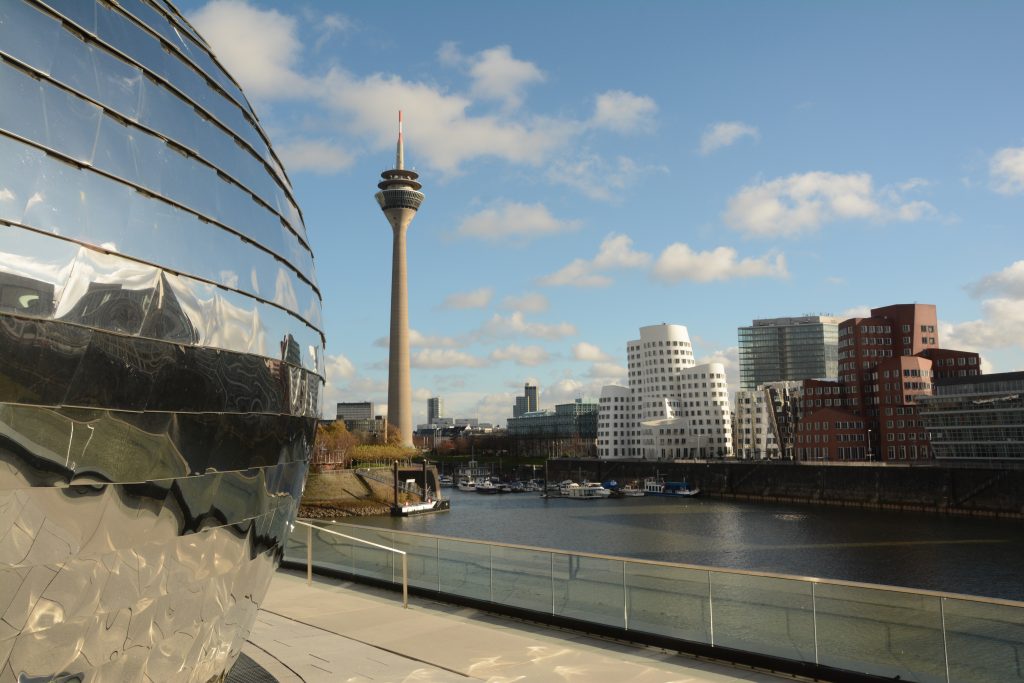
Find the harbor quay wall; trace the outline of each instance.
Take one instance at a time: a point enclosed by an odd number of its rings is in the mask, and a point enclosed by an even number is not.
[[[613,479],[621,483],[657,476],[669,481],[687,481],[692,488],[700,488],[703,495],[743,500],[796,503],[809,503],[884,509],[898,509],[989,516],[1024,517],[1024,468],[1009,465],[996,467],[987,463],[944,465],[940,464],[818,463],[771,461],[677,461],[572,459],[552,459],[547,462],[548,481],[575,480],[605,481]]]

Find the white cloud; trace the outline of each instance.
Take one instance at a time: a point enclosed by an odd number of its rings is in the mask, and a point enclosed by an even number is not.
[[[645,132],[653,130],[655,124],[654,118],[659,108],[652,98],[645,96],[639,96],[627,91],[613,90],[597,95],[594,113],[590,121],[590,127],[602,128],[622,133]]]
[[[1003,294],[1012,298],[1024,300],[1024,260],[1020,260],[1013,263],[1002,270],[986,276],[974,283],[968,285],[968,291],[974,296],[979,297],[987,293]]]
[[[510,360],[519,365],[528,366],[535,366],[540,365],[550,360],[550,355],[543,347],[536,345],[522,347],[517,345],[508,345],[507,347],[496,349],[490,353],[490,359],[498,361]]]
[[[435,336],[431,336],[425,335],[415,329],[409,329],[409,341],[410,347],[439,347],[452,348],[461,346],[460,342],[451,337]],[[374,347],[388,348],[390,341],[389,336],[384,336],[376,339],[373,343]]]
[[[990,158],[989,169],[995,191],[1004,194],[1015,194],[1024,192],[1024,147],[1005,148],[998,151]]]
[[[284,166],[292,173],[306,171],[322,174],[332,174],[350,167],[354,161],[354,156],[343,148],[323,140],[295,140],[276,145],[276,150]]]
[[[931,204],[921,201],[903,203],[895,189],[888,188],[882,193],[875,193],[871,175],[866,173],[848,174],[837,174],[826,172],[811,172],[745,186],[729,200],[724,217],[727,224],[740,231],[755,236],[790,236],[819,229],[825,223],[837,220],[865,219],[875,221],[903,220],[914,221],[937,213]],[[881,194],[891,205],[883,205]]]
[[[540,293],[529,292],[519,296],[508,296],[504,298],[502,304],[505,309],[530,313],[541,312],[546,311],[550,305],[547,297]]]
[[[452,349],[428,349],[419,350],[411,355],[410,362],[411,367],[420,368],[440,369],[460,367],[482,367],[488,364],[485,360],[464,352]]]
[[[871,308],[866,305],[858,305],[846,309],[841,312],[838,317],[842,320],[845,320],[853,318],[866,318],[871,316]]]
[[[700,154],[706,155],[720,148],[730,146],[743,137],[750,137],[756,139],[760,136],[757,128],[748,124],[735,122],[719,122],[709,126],[702,135],[700,143]]]
[[[546,286],[606,287],[613,282],[610,277],[592,272],[594,267],[591,262],[583,259],[576,259],[554,273],[542,277],[537,280],[538,284]]]
[[[549,181],[571,187],[592,199],[617,203],[621,201],[625,190],[632,185],[643,175],[650,172],[666,172],[667,168],[663,166],[641,166],[628,157],[619,156],[613,165],[597,154],[586,152],[572,160],[563,159],[555,161],[545,174]]]
[[[594,362],[607,361],[611,360],[610,356],[601,350],[598,346],[585,342],[580,342],[572,347],[574,359],[578,360]]]
[[[628,372],[627,368],[623,367],[611,362],[594,362],[587,374],[589,377],[599,379],[602,384],[613,383],[620,381],[624,381]]]
[[[564,322],[553,324],[526,321],[522,312],[516,311],[506,317],[496,314],[480,328],[480,333],[491,338],[502,339],[514,335],[553,340],[575,335],[577,330],[572,324]]]
[[[538,279],[538,283],[549,286],[605,287],[611,284],[613,279],[599,272],[612,269],[643,268],[651,263],[651,254],[632,250],[633,240],[626,235],[612,233],[605,237],[600,246],[597,254],[593,260],[576,259],[558,271]]]
[[[354,28],[353,22],[343,15],[339,14],[330,14],[322,16],[315,16],[311,10],[307,18],[315,23],[316,30],[318,37],[315,43],[315,49],[320,50],[334,37],[339,35],[343,36],[351,32]]]
[[[1013,347],[1024,349],[1024,299],[1006,298],[987,299],[981,303],[982,315],[981,319],[956,324],[947,322],[940,330],[943,347],[981,352],[986,349]]]
[[[739,278],[762,277],[787,278],[788,274],[784,254],[771,252],[760,257],[737,259],[737,251],[730,247],[721,246],[709,251],[695,251],[684,243],[674,243],[666,248],[659,257],[653,269],[654,277],[665,282],[673,283],[682,280],[701,282],[719,281]]]
[[[447,42],[442,44],[438,52],[439,61],[445,66],[466,68],[472,80],[471,94],[482,99],[499,101],[508,109],[518,108],[523,102],[523,92],[528,85],[545,81],[545,75],[534,63],[513,58],[510,46],[504,45],[484,50],[476,54],[467,56],[462,54],[455,43]]]
[[[490,302],[493,296],[493,289],[489,288],[481,288],[470,292],[460,293],[455,293],[447,296],[442,304],[442,308],[449,309],[474,309],[485,308]]]
[[[456,231],[459,235],[492,241],[513,240],[523,241],[538,237],[576,230],[580,227],[580,221],[555,219],[543,204],[525,204],[514,202],[503,202],[492,208],[487,209],[466,218]]]
[[[342,354],[330,355],[326,355],[325,369],[327,382],[337,382],[341,380],[348,380],[355,376],[355,368],[351,361]]]
[[[240,0],[213,0],[189,16],[191,22],[210,45],[220,61],[249,95],[261,99],[277,99],[306,96],[309,92],[310,83],[294,69],[303,45],[297,35],[297,23],[294,18],[274,10],[260,10]]]

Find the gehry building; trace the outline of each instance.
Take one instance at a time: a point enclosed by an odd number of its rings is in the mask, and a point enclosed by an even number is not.
[[[687,327],[665,323],[640,328],[640,339],[627,342],[627,353],[629,386],[608,385],[603,387],[599,402],[597,451],[600,458],[676,459],[733,457],[732,423],[725,369],[721,363],[695,365]]]
[[[320,411],[323,358],[320,297],[303,220],[286,174],[242,91],[186,20],[164,0],[43,2],[5,0],[0,6],[0,512],[0,681],[219,681],[240,654],[279,559],[301,492]]]

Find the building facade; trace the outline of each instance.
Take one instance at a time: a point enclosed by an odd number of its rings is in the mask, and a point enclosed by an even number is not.
[[[340,402],[336,404],[336,418],[343,420],[369,420],[374,418],[374,402],[366,401],[364,402]]]
[[[444,417],[444,403],[442,398],[438,397],[432,397],[427,399],[427,424],[434,424],[439,418]]]
[[[513,417],[518,417],[528,413],[537,412],[539,409],[539,391],[537,385],[526,383],[524,387],[524,392],[522,396],[516,397],[515,403],[513,407]]]
[[[740,459],[792,459],[794,455],[795,433],[800,409],[803,386],[801,382],[773,382],[760,385],[754,390],[738,389],[735,398],[733,444],[736,457]]]
[[[839,319],[831,316],[804,316],[754,320],[752,325],[738,328],[738,340],[740,375],[740,389],[749,390],[770,382],[816,379],[836,378],[838,367],[838,329]]]
[[[921,422],[929,434],[931,446],[936,459],[977,459],[1024,460],[1024,371],[977,376],[949,377],[934,380],[934,395],[918,399]]]
[[[508,420],[508,433],[511,440],[512,455],[559,457],[565,456],[586,457],[594,455],[594,447],[597,431],[599,404],[578,399],[572,403],[556,405],[554,409],[528,412]]]
[[[640,328],[640,339],[627,342],[628,387],[608,385],[603,388],[599,402],[597,453],[601,458],[629,458],[662,459],[733,457],[732,422],[728,387],[722,363],[695,365],[687,328],[681,325],[659,324]]]
[[[839,368],[837,381],[808,380],[804,382],[801,419],[798,424],[796,440],[797,458],[805,460],[869,460],[892,461],[930,459],[933,455],[927,430],[921,421],[917,405],[920,398],[931,395],[935,365],[941,361],[944,369],[963,369],[966,377],[980,374],[980,359],[977,353],[939,348],[937,314],[934,304],[901,304],[873,309],[870,317],[845,320],[839,325]]]

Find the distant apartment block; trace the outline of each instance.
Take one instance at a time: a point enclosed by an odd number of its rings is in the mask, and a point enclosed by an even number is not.
[[[934,456],[928,434],[918,411],[918,401],[932,394],[934,377],[953,371],[965,377],[980,375],[980,359],[977,353],[939,348],[936,307],[929,304],[902,304],[873,309],[870,317],[845,320],[838,327],[839,364],[837,381],[806,380],[803,387],[802,416],[798,424],[796,439],[797,458],[803,460],[871,460],[890,461],[929,459]]]
[[[604,458],[678,459],[733,457],[731,409],[724,367],[720,362],[695,366],[687,328],[681,325],[660,324],[640,328],[640,339],[627,342],[628,387],[608,385],[603,388],[599,402],[597,445],[598,456]]]
[[[977,376],[951,376],[934,380],[934,395],[918,399],[919,413],[936,459],[976,459],[1024,460],[1024,372],[1011,372]]]
[[[750,390],[770,382],[816,379],[834,379],[837,375],[838,353],[838,325],[841,319],[828,316],[802,316],[754,320],[752,325],[738,328],[738,340],[740,375],[740,389]]]
[[[442,398],[438,397],[432,397],[427,399],[427,424],[435,424],[439,418],[444,417],[444,403]]]
[[[735,456],[740,459],[790,459],[794,457],[795,432],[800,410],[803,389],[800,381],[765,383],[752,390],[741,389],[736,392],[735,403],[733,441]]]
[[[524,387],[524,395],[516,397],[513,409],[513,417],[518,417],[526,413],[535,412],[539,409],[539,394],[537,386],[527,383]]]
[[[353,433],[366,433],[375,439],[382,440],[386,439],[388,421],[385,416],[374,415],[374,403],[368,402],[340,402],[336,404],[336,419],[341,420],[345,423],[347,430]]]

